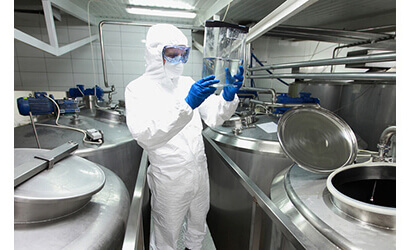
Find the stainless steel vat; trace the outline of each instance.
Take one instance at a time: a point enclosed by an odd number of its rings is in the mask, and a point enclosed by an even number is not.
[[[349,85],[343,86],[343,89],[340,101],[340,107],[338,113],[350,126],[368,145],[368,149],[373,150],[377,150],[377,145],[379,137],[383,130],[390,126],[396,125],[396,85],[391,83],[373,84],[375,83],[362,84],[356,83]]]
[[[247,191],[243,189],[239,181],[235,180],[232,175],[219,159],[219,155],[206,141],[205,145],[210,178],[210,209],[207,219],[208,226],[217,249],[248,249],[251,245],[257,249],[269,249],[270,241],[271,221],[268,217],[259,207],[255,206],[254,201]],[[271,182],[278,173],[291,165],[292,161],[285,156],[279,144],[276,133],[267,133],[256,125],[267,124],[274,126],[278,123],[278,118],[265,115],[255,117],[257,121],[248,128],[242,129],[240,134],[236,135],[232,132],[233,128],[221,126],[213,129],[207,127],[203,133],[217,143],[221,148],[257,185],[265,194],[269,195]]]
[[[103,131],[104,135],[104,142],[101,146],[82,143],[83,134],[76,131],[58,128],[36,125],[38,135],[41,147],[44,149],[51,149],[63,144],[70,140],[78,143],[79,147],[75,152],[75,154],[96,163],[100,164],[109,169],[119,176],[123,181],[126,186],[130,196],[132,196],[136,180],[142,153],[142,149],[132,137],[125,123],[125,116],[116,111],[82,109],[78,117],[72,116],[61,116],[59,120],[59,124],[82,129],[89,129],[93,128]],[[14,128],[14,148],[38,148],[31,124]],[[55,117],[50,118],[39,118],[38,123],[55,124]]]
[[[396,249],[396,230],[390,226],[395,222],[395,208],[382,206],[363,202],[349,196],[339,195],[335,196],[335,192],[330,193],[326,182],[331,182],[332,176],[310,172],[294,164],[293,166],[285,170],[274,179],[271,189],[271,199],[278,208],[291,219],[292,223],[298,228],[317,245],[333,244],[335,249]],[[353,170],[361,172],[367,172],[362,168],[367,168],[379,174],[371,176],[367,174],[360,177],[355,176],[356,180],[367,180],[372,177],[381,182],[386,179],[395,181],[395,175],[385,175],[382,166],[389,168],[388,172],[395,171],[395,164],[375,163],[369,163],[347,166],[336,171]],[[275,224],[272,233],[272,238],[276,239],[275,245],[271,245],[272,249],[294,249],[280,233]],[[355,188],[353,193],[370,197],[369,190]],[[383,218],[384,225],[373,220]],[[353,180],[348,178],[341,182],[349,183]],[[339,204],[349,204],[349,207],[343,207]],[[378,190],[378,192],[383,193],[390,190]],[[386,195],[395,196],[395,191]]]
[[[312,93],[312,97],[319,98],[321,107],[325,108],[335,113],[345,120],[353,130],[366,143],[362,143],[362,147],[367,145],[367,149],[373,150],[377,150],[378,137],[385,128],[396,124],[396,87],[395,82],[382,82],[378,83],[374,82],[354,81],[334,81],[330,80],[324,81],[315,80],[317,81],[296,82],[290,85],[289,90],[289,95],[296,95],[300,92],[308,92]]]
[[[47,219],[39,221],[31,215],[27,221],[17,221],[14,225],[14,249],[21,249],[121,249],[130,205],[130,200],[125,186],[121,179],[111,171],[102,166],[76,156],[70,156],[57,163],[53,169],[44,171],[16,188],[15,195],[18,189],[22,189],[26,186],[36,186],[36,190],[27,190],[22,198],[22,190],[18,191],[14,202],[19,206],[15,211],[17,218],[21,218],[20,213],[29,213],[35,215],[40,213],[50,215]],[[37,183],[43,181],[49,177],[53,177],[51,173],[58,168],[66,168],[74,165],[90,165],[93,169],[96,165],[103,173],[105,180],[103,188],[92,196],[87,203],[83,204],[80,208],[72,207],[72,201],[68,201],[69,197],[61,197],[61,192],[77,190],[82,187],[70,186],[69,182],[62,183],[62,178],[48,180],[57,187],[58,192],[53,195],[53,200],[49,200],[51,190],[44,190],[45,186],[40,187]],[[38,149],[15,149],[15,164],[19,164],[23,160],[34,156],[35,152],[45,151]],[[76,210],[68,212],[57,217],[52,216],[60,209],[66,209],[66,206],[70,206]],[[38,206],[38,202],[46,205],[42,209],[46,211],[38,211],[39,207],[34,208],[32,205]],[[42,193],[49,197],[39,197],[39,191],[43,187]],[[61,177],[67,174],[63,171],[57,174]],[[78,178],[78,173],[76,173],[72,178]],[[97,184],[101,182],[97,175]],[[88,173],[91,178],[95,173]]]

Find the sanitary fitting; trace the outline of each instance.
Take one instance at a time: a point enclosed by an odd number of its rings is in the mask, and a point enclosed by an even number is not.
[[[387,155],[392,149],[391,145],[390,147],[392,137],[396,134],[396,126],[390,126],[383,131],[380,137],[379,144],[377,145],[378,149],[378,154],[375,158],[374,161],[380,161],[393,162],[395,157],[394,155],[391,157],[387,157]]]

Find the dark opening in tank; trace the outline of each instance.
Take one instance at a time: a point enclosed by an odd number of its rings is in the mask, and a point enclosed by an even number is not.
[[[387,207],[396,208],[396,168],[391,166],[371,166],[367,167],[360,167],[348,169],[338,173],[333,177],[332,182],[333,186],[340,192],[349,197],[365,203]]]

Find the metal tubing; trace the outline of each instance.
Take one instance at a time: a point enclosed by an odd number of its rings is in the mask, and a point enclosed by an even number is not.
[[[269,198],[236,164],[214,141],[205,134],[203,134],[204,137],[216,151],[218,155],[226,167],[231,171],[234,176],[254,199],[254,200],[260,207],[272,220],[276,224],[280,230],[284,235],[292,244],[296,249],[318,249],[321,247],[314,244],[310,239],[306,238],[304,234],[297,228],[287,216],[280,211],[280,210]]]
[[[142,203],[146,179],[146,175],[148,164],[148,159],[147,152],[143,150],[143,152],[139,168],[138,176],[136,182],[129,214],[125,233],[123,245],[122,250],[131,250],[137,249],[141,246],[143,246],[143,238],[139,238],[143,235],[141,231],[142,227]]]
[[[272,103],[275,103],[276,101],[276,91],[274,89],[270,88],[264,88],[248,87],[242,87],[241,90],[248,91],[257,91],[259,93],[267,93],[272,95]]]
[[[40,150],[41,148],[37,132],[34,121],[31,111],[29,111],[29,114],[33,129],[37,145]]]
[[[136,23],[132,22],[114,21],[104,20],[99,23],[99,34],[101,51],[102,67],[103,71],[103,75],[105,87],[109,88],[110,87],[108,81],[106,63],[105,55],[104,50],[103,33],[102,28],[104,24],[122,25],[137,26],[149,27],[155,24],[147,23]],[[189,26],[180,25],[175,27],[182,29],[186,29],[203,30],[203,27]]]
[[[260,67],[248,68],[247,71],[257,71],[274,69],[295,68],[303,67],[318,66],[336,65],[345,64],[362,63],[369,62],[375,62],[396,61],[396,52],[392,53],[384,53],[372,55],[362,56],[348,57],[329,59],[314,60],[310,61],[295,62],[280,64],[266,65],[268,66]]]
[[[343,80],[385,80],[390,81],[388,80],[395,81],[396,79],[396,73],[278,73],[280,74],[259,75],[247,76],[248,78],[255,79],[279,78],[312,79],[322,79]]]

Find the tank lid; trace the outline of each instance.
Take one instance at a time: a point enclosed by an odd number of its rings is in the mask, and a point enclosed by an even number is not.
[[[96,193],[102,189],[105,183],[105,175],[102,169],[96,164],[77,156],[70,156],[54,164],[53,168],[45,170],[18,186],[14,190],[15,219],[15,223],[31,222],[49,220],[70,214],[82,207],[91,199],[92,195]],[[40,152],[44,152],[49,151],[42,149],[14,149],[14,166],[16,167],[28,161],[33,160],[34,156]]]
[[[278,137],[281,147],[288,156],[301,167],[314,172],[325,173],[329,173],[343,166],[351,164],[355,160],[358,149],[357,140],[354,133],[347,123],[335,114],[323,108],[305,107],[299,107],[287,111],[280,119],[278,125]]]
[[[249,29],[249,27],[241,25],[233,24],[225,22],[213,20],[207,20],[205,23],[205,27],[222,27],[238,29],[240,31],[244,33],[248,33]]]

